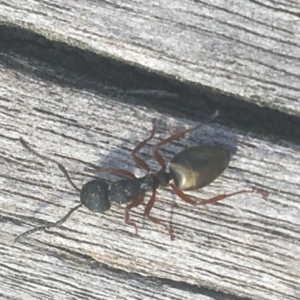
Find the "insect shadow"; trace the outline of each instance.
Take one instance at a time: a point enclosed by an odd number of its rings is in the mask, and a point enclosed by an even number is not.
[[[198,125],[189,129],[180,131],[162,140],[153,146],[152,152],[160,167],[159,172],[152,172],[149,166],[144,160],[137,156],[137,152],[141,149],[153,138],[156,131],[156,122],[154,121],[150,136],[144,140],[138,143],[131,153],[131,157],[136,164],[147,172],[145,175],[138,178],[130,171],[124,169],[112,167],[106,168],[102,167],[86,168],[87,171],[96,174],[104,172],[120,176],[125,178],[113,182],[111,186],[103,178],[97,178],[87,182],[80,189],[75,185],[66,169],[62,164],[51,158],[45,156],[32,149],[27,142],[20,138],[20,141],[24,148],[42,159],[55,163],[75,190],[80,194],[80,203],[69,211],[65,216],[58,221],[44,226],[36,227],[25,232],[15,238],[14,243],[28,235],[38,231],[61,226],[70,216],[75,211],[81,207],[84,206],[93,212],[104,213],[111,208],[111,203],[123,204],[127,204],[124,217],[125,223],[134,227],[136,235],[139,232],[136,224],[130,220],[130,210],[135,207],[139,206],[143,201],[147,192],[151,192],[150,200],[147,203],[144,210],[144,215],[152,222],[163,225],[168,232],[172,241],[174,237],[172,228],[165,224],[158,218],[151,215],[150,212],[156,201],[156,190],[160,187],[170,187],[176,195],[186,202],[193,205],[204,205],[217,202],[227,197],[243,193],[258,193],[265,197],[267,193],[257,188],[244,189],[228,194],[221,194],[206,200],[198,201],[192,199],[182,191],[185,190],[196,190],[208,185],[218,177],[225,169],[228,165],[230,160],[230,152],[223,147],[216,145],[199,145],[185,148],[174,156],[170,161],[169,166],[169,171],[167,171],[167,165],[164,158],[159,152],[159,148],[183,137],[186,133],[194,131],[202,126],[203,124]],[[205,123],[208,123],[216,117],[217,113],[209,118]]]

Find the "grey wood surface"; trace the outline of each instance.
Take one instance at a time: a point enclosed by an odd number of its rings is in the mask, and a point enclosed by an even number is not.
[[[262,299],[299,299],[300,227],[299,190],[300,186],[299,139],[297,132],[299,109],[299,41],[299,2],[231,2],[227,1],[189,2],[54,2],[3,1],[0,5],[0,20],[8,26],[17,25],[37,33],[35,37],[19,28],[15,32],[0,28],[0,140],[0,205],[1,223],[0,296],[4,299]],[[64,164],[79,187],[92,177],[83,169],[91,163],[103,166],[115,166],[130,170],[139,176],[145,173],[130,160],[130,151],[140,141],[149,136],[152,119],[158,119],[158,134],[140,153],[154,171],[159,167],[152,156],[151,147],[155,142],[180,129],[196,125],[210,115],[199,98],[199,106],[174,92],[166,83],[166,92],[148,89],[160,85],[155,83],[143,91],[137,83],[139,75],[128,74],[129,82],[112,74],[118,72],[111,66],[81,72],[84,64],[90,65],[90,51],[114,58],[180,79],[172,85],[180,85],[179,81],[192,82],[209,87],[216,92],[207,100],[212,109],[222,107],[224,98],[216,91],[241,97],[230,110],[241,117],[232,127],[227,119],[204,126],[187,137],[165,147],[161,152],[167,161],[183,147],[201,142],[222,144],[233,152],[230,165],[223,175],[210,186],[189,194],[198,199],[254,186],[264,189],[270,193],[267,199],[254,194],[245,194],[229,198],[217,204],[200,207],[190,206],[176,197],[167,189],[159,189],[153,214],[173,227],[176,240],[170,241],[164,228],[142,218],[144,205],[133,210],[132,218],[139,226],[139,236],[134,236],[132,228],[124,224],[124,209],[114,206],[104,215],[94,214],[81,207],[61,228],[36,233],[15,244],[12,240],[25,230],[57,220],[78,203],[78,196],[55,165],[36,157],[23,148],[18,139],[22,136],[37,151]],[[264,118],[265,132],[252,131],[240,125],[244,118],[246,125],[252,110],[257,110],[256,120]],[[243,100],[268,107],[267,116],[279,121],[272,125],[262,109],[248,106],[245,114],[238,106]],[[74,51],[57,44],[51,51],[42,36],[74,46]],[[102,175],[111,182],[116,177]],[[94,73],[101,72],[101,81]],[[119,84],[112,84],[117,77]],[[283,118],[286,112],[292,115]]]

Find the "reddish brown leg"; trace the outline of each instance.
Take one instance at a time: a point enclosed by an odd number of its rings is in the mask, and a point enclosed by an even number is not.
[[[125,223],[134,227],[135,228],[135,232],[137,235],[138,231],[136,224],[132,221],[130,221],[130,209],[131,209],[138,206],[143,202],[145,194],[142,194],[141,196],[134,200],[129,204],[126,206],[125,211],[124,220],[125,218]]]
[[[85,167],[85,171],[92,173],[106,172],[109,173],[126,177],[133,179],[136,179],[136,176],[131,172],[123,169],[117,168],[109,168],[95,167],[92,169]]]
[[[153,150],[153,154],[155,158],[158,162],[161,165],[162,169],[166,169],[166,165],[165,161],[160,153],[158,152],[158,148],[162,146],[178,139],[184,136],[186,133],[196,129],[201,126],[199,125],[184,131],[179,132],[163,140],[155,145],[154,144]]]
[[[149,137],[143,141],[137,144],[137,146],[132,150],[131,155],[132,159],[134,160],[136,164],[143,168],[147,171],[150,172],[150,169],[147,163],[143,160],[137,156],[136,157],[136,152],[137,152],[146,145],[147,142],[152,139],[155,133],[156,129],[156,124],[154,120],[153,122],[153,126],[152,131]]]
[[[253,188],[248,190],[244,189],[233,193],[227,194],[221,194],[212,198],[205,200],[199,201],[195,201],[193,200],[189,197],[181,190],[176,186],[173,184],[167,184],[173,189],[174,193],[180,197],[181,199],[190,204],[195,205],[204,205],[217,202],[231,196],[244,193],[257,193],[263,196],[263,197],[267,197],[268,193],[262,190]]]
[[[148,219],[157,224],[164,226],[169,233],[171,240],[174,240],[173,230],[166,225],[159,219],[155,217],[151,216],[150,217],[150,212],[156,200],[156,191],[154,190],[152,194],[150,199],[145,208],[144,214]]]
[[[203,123],[191,128],[177,133],[163,140],[155,145],[154,144],[153,150],[153,154],[155,158],[161,166],[163,171],[165,168],[166,170],[166,165],[165,161],[161,155],[158,151],[158,148],[162,146],[178,139],[182,137],[187,133],[191,131],[195,130],[207,123],[208,123],[218,116],[219,112],[217,111]]]

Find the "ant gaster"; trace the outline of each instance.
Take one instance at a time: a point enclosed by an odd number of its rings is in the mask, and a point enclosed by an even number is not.
[[[181,190],[194,190],[199,189],[209,184],[217,178],[226,168],[230,160],[230,155],[228,151],[222,147],[209,145],[202,145],[186,148],[174,156],[169,163],[169,172],[166,171],[166,162],[158,151],[159,147],[165,145],[182,137],[188,132],[192,131],[203,125],[198,125],[192,128],[174,134],[156,144],[153,148],[153,155],[162,168],[156,173],[151,173],[149,165],[135,154],[148,143],[147,142],[153,138],[156,130],[156,123],[153,121],[153,128],[149,137],[137,145],[131,153],[131,157],[139,166],[148,172],[144,177],[138,178],[131,172],[120,168],[106,168],[96,167],[92,170],[88,169],[91,173],[107,172],[128,178],[119,180],[113,183],[110,188],[107,182],[100,178],[95,179],[87,182],[80,190],[72,181],[65,167],[56,161],[40,154],[35,151],[20,137],[21,144],[29,151],[41,158],[57,164],[59,168],[72,186],[80,193],[80,204],[71,209],[64,217],[55,223],[43,226],[36,227],[25,232],[15,238],[14,242],[16,242],[25,236],[38,231],[61,226],[69,217],[73,212],[83,206],[94,212],[103,213],[111,208],[111,203],[115,202],[119,204],[127,204],[125,211],[125,223],[134,227],[137,235],[137,227],[135,223],[131,221],[129,213],[130,209],[138,206],[142,203],[147,192],[152,192],[150,199],[145,208],[144,215],[153,222],[157,224],[162,224],[168,231],[172,240],[174,238],[172,230],[159,219],[150,215],[150,212],[156,200],[156,191],[159,186],[167,186],[171,187],[175,194],[188,203],[194,205],[203,205],[219,201],[227,197],[243,193],[258,193],[264,196],[268,195],[265,191],[253,188],[248,190],[244,189],[230,194],[222,194],[206,200],[198,201],[193,200]],[[209,122],[217,116],[217,112],[205,122]],[[169,183],[172,179],[174,183]]]

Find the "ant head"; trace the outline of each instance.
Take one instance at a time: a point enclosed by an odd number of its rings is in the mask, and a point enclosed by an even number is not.
[[[110,202],[108,198],[108,193],[109,187],[107,183],[103,180],[101,179],[95,179],[84,184],[80,192],[80,200],[82,204],[90,210],[94,212],[103,213],[108,210],[109,210],[111,206]]]
[[[71,179],[65,167],[61,164],[55,160],[40,154],[31,148],[27,142],[20,138],[20,141],[24,148],[39,157],[45,160],[55,163],[75,190],[77,190],[80,194],[80,199],[81,203],[75,207],[70,210],[63,218],[58,221],[54,223],[50,223],[49,225],[41,226],[36,227],[25,232],[15,238],[14,242],[18,241],[22,238],[28,235],[41,230],[45,230],[54,227],[60,227],[70,216],[74,212],[78,209],[83,205],[93,212],[103,213],[109,209],[110,209],[110,202],[108,198],[108,193],[109,187],[107,183],[103,180],[99,179],[93,180],[83,185],[82,189],[79,189]]]

